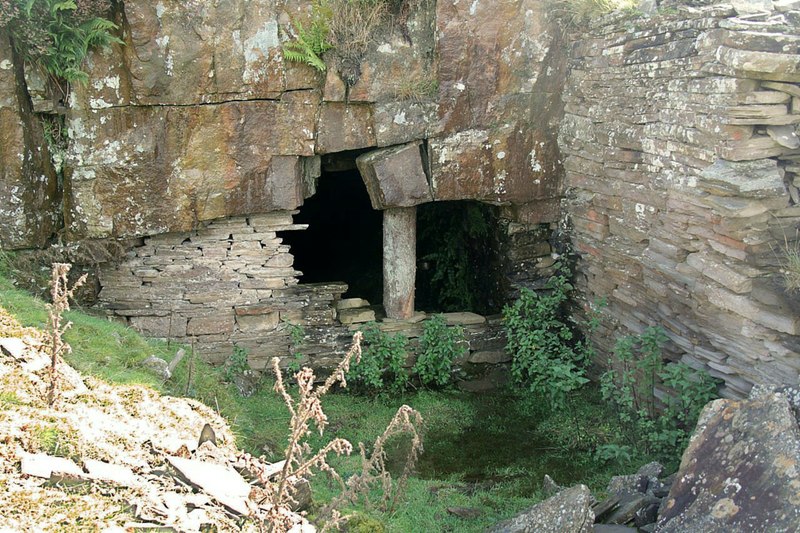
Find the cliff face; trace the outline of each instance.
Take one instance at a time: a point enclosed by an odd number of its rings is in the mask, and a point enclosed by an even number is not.
[[[57,179],[44,138],[43,124],[33,115],[24,82],[19,82],[23,77],[22,65],[15,58],[7,35],[0,31],[0,134],[0,247],[7,249],[42,246],[57,228],[59,203],[59,195]]]
[[[572,240],[580,254],[578,285],[585,300],[607,297],[607,321],[595,340],[608,352],[616,336],[661,324],[670,334],[669,355],[726,380],[725,395],[742,396],[753,383],[794,383],[800,372],[798,301],[782,278],[787,253],[798,246],[800,82],[796,12],[791,2],[736,2],[739,13],[729,6],[661,2],[662,14],[609,16],[591,22],[588,29],[570,36],[546,15],[551,6],[531,0],[417,0],[381,30],[356,68],[330,59],[327,73],[284,60],[281,45],[292,37],[292,20],[306,20],[312,3],[302,0],[190,2],[141,1],[117,4],[114,15],[126,45],[93,53],[88,60],[89,84],[74,87],[65,114],[69,138],[61,186],[44,144],[42,127],[33,110],[46,110],[30,73],[14,62],[6,37],[0,43],[0,169],[0,245],[7,249],[40,246],[57,230],[70,240],[148,236],[119,268],[105,271],[101,300],[117,316],[148,333],[208,342],[222,359],[239,333],[288,351],[284,319],[340,328],[335,302],[343,286],[322,287],[319,304],[299,282],[291,251],[276,232],[295,228],[290,215],[316,192],[324,157],[356,158],[375,209],[413,209],[422,202],[470,199],[503,206],[502,217],[510,222],[502,260],[511,285],[525,285],[553,271],[549,236],[563,213],[570,217]],[[213,284],[215,301],[194,298],[195,289]],[[259,215],[280,217],[277,228],[258,228]],[[394,235],[410,244],[416,230],[409,223]],[[413,280],[413,256],[400,268]],[[224,326],[196,318],[225,316]],[[412,288],[392,295],[407,302]],[[409,210],[394,219],[414,220]]]
[[[306,66],[285,62],[281,48],[294,19],[301,20],[310,9],[309,2],[127,2],[117,14],[126,45],[92,55],[89,85],[74,88],[67,120],[71,141],[65,169],[65,223],[71,238],[146,235],[191,229],[200,221],[298,207],[313,190],[313,158],[322,154],[393,145],[418,140],[426,141],[431,191],[435,200],[474,199],[500,204],[521,204],[558,197],[557,151],[547,126],[538,121],[533,98],[547,78],[562,75],[563,69],[547,69],[544,61],[553,39],[540,2],[414,2],[407,20],[385,27],[361,64],[360,79],[348,92],[332,67],[325,76]]]

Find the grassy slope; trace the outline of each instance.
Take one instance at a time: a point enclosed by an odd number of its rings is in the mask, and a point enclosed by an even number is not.
[[[404,500],[393,510],[385,513],[361,508],[354,510],[379,520],[388,531],[482,531],[486,526],[509,516],[539,500],[538,487],[544,471],[555,475],[557,481],[567,482],[573,468],[580,480],[596,489],[603,487],[614,469],[618,474],[633,465],[596,465],[591,456],[592,446],[573,442],[593,430],[595,440],[614,428],[603,428],[601,410],[588,398],[576,397],[570,414],[546,412],[536,400],[510,401],[507,396],[480,397],[454,392],[422,392],[402,397],[372,399],[342,394],[330,394],[323,403],[331,422],[325,438],[311,437],[315,447],[334,435],[356,442],[370,443],[378,436],[403,402],[420,411],[425,420],[428,454],[419,465],[429,479],[411,478]],[[112,382],[145,384],[169,394],[194,396],[221,412],[230,423],[243,449],[278,460],[284,448],[289,417],[284,406],[267,382],[252,398],[241,398],[231,384],[225,382],[223,372],[195,359],[189,380],[189,356],[183,361],[170,381],[165,383],[139,367],[137,363],[152,354],[170,361],[180,346],[145,339],[131,330],[102,318],[75,311],[67,315],[74,325],[65,337],[74,350],[66,359],[81,371]],[[44,327],[47,315],[44,303],[17,289],[0,274],[0,303],[25,326]],[[324,502],[335,494],[322,475],[313,480],[316,501]],[[331,461],[344,477],[360,468],[357,456]],[[476,519],[462,519],[447,512],[447,507],[466,507],[481,510],[482,516]],[[479,470],[478,483],[462,474],[472,466]]]
[[[180,346],[143,338],[135,332],[116,323],[78,311],[70,311],[66,316],[74,324],[65,336],[74,350],[66,357],[70,364],[83,372],[111,382],[145,384],[167,394],[185,395],[188,379],[188,356],[179,366],[172,380],[165,383],[137,365],[152,354],[170,361]],[[373,516],[385,525],[387,531],[481,531],[489,524],[531,503],[531,498],[509,498],[502,494],[495,498],[490,491],[475,494],[458,483],[412,479],[407,490],[407,498],[391,514],[356,509]],[[251,452],[278,458],[284,446],[289,418],[285,407],[267,383],[258,393],[248,399],[240,397],[233,386],[224,381],[224,372],[194,360],[189,394],[220,410],[232,425],[241,446]],[[382,431],[401,403],[401,399],[383,400],[363,398],[334,393],[324,402],[332,424],[326,435],[342,436],[353,441],[372,442]],[[16,288],[4,277],[0,276],[0,305],[16,317],[23,326],[44,328],[47,320],[45,303]],[[452,427],[455,431],[459,424],[470,420],[469,405],[465,402],[444,403],[436,394],[424,393],[414,398],[428,425],[435,427]],[[467,522],[446,512],[447,506],[463,506],[483,509],[485,513],[482,519]],[[314,480],[317,501],[324,501],[334,494],[321,475]],[[344,475],[358,469],[358,458],[353,457],[334,462]],[[323,440],[316,436],[313,440],[317,445]]]

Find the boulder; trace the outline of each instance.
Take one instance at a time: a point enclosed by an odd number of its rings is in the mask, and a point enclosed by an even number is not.
[[[748,400],[717,400],[707,405],[701,414],[695,432],[683,457],[678,474],[660,514],[658,530],[662,532],[705,531],[796,531],[800,526],[800,431],[790,403],[784,393],[757,388]]]
[[[515,517],[500,523],[489,529],[489,533],[583,533],[593,531],[594,515],[592,508],[593,498],[588,488],[584,485],[576,485],[570,488],[566,489],[523,512]]]

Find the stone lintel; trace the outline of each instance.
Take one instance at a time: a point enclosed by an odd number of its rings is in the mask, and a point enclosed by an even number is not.
[[[369,152],[358,157],[356,163],[367,188],[373,208],[378,209],[409,207],[432,201],[433,198],[425,171],[425,166],[420,148],[421,141],[410,143]]]

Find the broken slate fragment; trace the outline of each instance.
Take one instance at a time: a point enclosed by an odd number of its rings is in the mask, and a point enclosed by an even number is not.
[[[205,492],[230,509],[242,515],[246,516],[250,514],[249,502],[250,486],[242,476],[231,468],[196,460],[167,456],[167,460],[176,470],[180,476],[194,486]]]
[[[54,457],[43,453],[31,454],[26,453],[22,455],[21,466],[21,472],[24,474],[49,479],[53,472],[69,474],[76,476],[81,476],[85,473],[72,461],[68,459],[60,457]]]
[[[794,126],[785,125],[783,126],[768,126],[766,130],[769,136],[779,144],[787,148],[794,149],[800,147],[800,139],[795,132]]]
[[[84,460],[84,467],[90,478],[102,481],[106,481],[121,486],[129,487],[137,483],[137,477],[130,468],[123,466],[90,459]]]
[[[16,338],[0,338],[0,351],[4,355],[12,357],[18,360],[23,358],[25,353],[26,347],[22,339]]]

